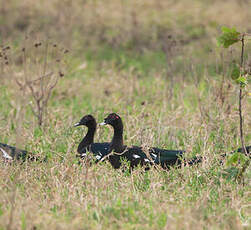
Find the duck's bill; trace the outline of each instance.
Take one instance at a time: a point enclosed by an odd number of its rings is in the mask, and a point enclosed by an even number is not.
[[[98,124],[102,126],[106,125],[108,124],[104,122]]]
[[[76,123],[75,122],[74,127],[80,126],[80,122]]]

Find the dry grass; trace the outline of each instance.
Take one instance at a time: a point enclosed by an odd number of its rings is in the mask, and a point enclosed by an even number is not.
[[[24,31],[35,28],[41,32],[30,33],[35,42],[46,35],[50,35],[52,39],[71,48],[67,62],[68,72],[59,82],[51,96],[46,117],[46,125],[42,128],[37,127],[36,120],[29,107],[23,106],[22,101],[30,101],[30,96],[24,98],[13,78],[23,67],[19,62],[13,62],[11,73],[1,67],[0,86],[0,141],[25,148],[39,155],[48,157],[48,162],[44,163],[33,162],[21,164],[17,163],[10,164],[0,163],[0,229],[246,229],[250,228],[250,168],[245,172],[244,185],[226,177],[225,165],[218,165],[219,153],[228,152],[240,146],[238,134],[237,88],[228,77],[228,64],[238,56],[237,47],[230,53],[219,52],[215,47],[215,36],[220,25],[234,25],[244,30],[250,30],[250,17],[248,1],[204,1],[99,1],[48,1],[38,2],[24,1],[9,1],[2,6],[0,34],[4,44],[10,44],[12,54],[16,58],[14,50],[21,50]],[[204,159],[202,164],[194,167],[174,168],[168,171],[153,169],[145,173],[140,168],[131,173],[113,170],[110,165],[105,163],[92,166],[78,165],[75,156],[77,145],[87,129],[72,129],[72,125],[84,115],[92,113],[99,122],[110,112],[118,112],[122,117],[125,124],[125,142],[129,145],[145,145],[188,150],[186,156],[202,155]],[[171,59],[166,61],[161,46],[166,40],[161,35],[172,34],[178,42],[177,53],[172,54]],[[251,115],[251,101],[247,96],[244,100],[245,135],[246,143],[250,145]],[[111,140],[113,131],[109,128],[98,128],[95,140],[100,142]],[[223,75],[226,79],[222,88],[221,84]],[[20,105],[24,111],[20,116]]]
[[[39,33],[56,38],[71,48],[82,47],[86,44],[89,46],[101,43],[109,44],[113,48],[122,46],[131,49],[141,50],[161,47],[166,41],[167,35],[172,35],[177,39],[182,41],[188,50],[194,48],[199,40],[204,41],[203,45],[215,43],[215,36],[222,25],[235,26],[245,31],[250,31],[250,1],[243,0],[243,1],[232,0],[228,1],[216,1],[212,0],[200,1],[167,1],[163,0],[159,1],[152,0],[124,1],[105,0],[103,1],[88,1],[77,0],[73,2],[68,0],[62,1],[55,0],[51,1],[35,2],[30,0],[18,1],[14,0],[2,5],[1,10],[1,38],[4,42],[15,37],[23,36],[24,32],[29,31],[36,34]]]
[[[32,114],[27,111],[24,121],[24,133],[16,135],[24,135],[27,148],[39,154],[49,156],[49,161],[44,164],[35,163],[6,165],[1,163],[0,197],[1,209],[0,223],[3,229],[30,229],[35,227],[39,229],[121,229],[178,229],[182,228],[189,229],[213,228],[220,229],[242,229],[244,225],[249,223],[248,218],[250,209],[246,206],[249,202],[250,188],[250,170],[245,176],[245,186],[224,178],[221,174],[224,167],[218,165],[217,161],[219,152],[229,151],[240,145],[238,138],[238,114],[234,110],[235,104],[231,105],[231,114],[225,112],[225,104],[221,109],[215,102],[215,89],[213,85],[218,85],[216,81],[211,81],[212,87],[206,92],[198,89],[193,85],[189,84],[176,91],[174,98],[167,103],[167,90],[165,78],[139,79],[132,74],[127,81],[123,78],[124,72],[116,72],[108,68],[108,75],[104,74],[104,69],[102,76],[98,74],[83,80],[79,77],[64,80],[56,90],[50,105],[48,118],[49,126],[45,132],[34,127],[35,122],[32,118]],[[204,158],[203,163],[197,167],[174,169],[167,172],[154,169],[147,173],[137,170],[132,175],[119,171],[115,171],[108,165],[97,165],[90,168],[76,164],[75,156],[77,144],[83,134],[81,130],[71,128],[72,124],[86,113],[92,113],[100,121],[110,111],[117,111],[123,117],[125,124],[125,141],[129,144],[138,144],[159,146],[169,148],[183,148],[188,150],[187,155],[201,154]],[[15,122],[14,117],[15,109],[1,103],[3,111],[9,110],[6,118],[2,113],[1,126],[2,140],[15,144]],[[106,141],[111,139],[112,131],[106,128],[99,128],[96,137],[96,141]],[[245,101],[245,131],[249,129],[251,122],[248,112],[251,104]],[[229,101],[234,101],[234,91],[228,97]],[[134,89],[131,88],[130,77],[133,77]],[[200,111],[198,98],[199,94],[202,99]],[[16,98],[11,96],[5,91],[6,98]],[[106,90],[110,90],[110,96],[105,95]],[[251,136],[246,136],[249,143]]]

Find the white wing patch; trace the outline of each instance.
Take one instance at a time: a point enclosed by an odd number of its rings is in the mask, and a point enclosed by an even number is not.
[[[157,158],[157,154],[155,154],[151,153],[151,155],[155,158]]]
[[[150,162],[150,160],[148,159],[144,159],[145,162]]]
[[[3,153],[3,157],[6,159],[11,160],[13,159],[4,149],[0,148],[1,152]]]
[[[96,159],[99,160],[103,157],[100,155],[96,155]]]
[[[85,158],[83,157],[86,157],[87,154],[86,153],[82,153],[81,156],[81,157]]]
[[[138,155],[134,154],[132,156],[136,159],[141,157]]]

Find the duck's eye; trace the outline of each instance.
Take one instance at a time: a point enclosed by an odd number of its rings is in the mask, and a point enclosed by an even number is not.
[[[114,115],[111,116],[112,119],[118,119],[119,117],[118,116],[114,114]]]

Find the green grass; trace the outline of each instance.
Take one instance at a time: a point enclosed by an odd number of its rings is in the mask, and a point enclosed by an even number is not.
[[[216,48],[216,38],[220,25],[232,25],[245,30],[249,28],[250,14],[247,7],[242,7],[234,0],[220,3],[212,1],[182,1],[173,3],[149,1],[123,2],[125,8],[121,8],[122,1],[91,2],[87,0],[85,5],[76,0],[70,5],[66,2],[56,1],[53,6],[47,1],[38,4],[27,1],[12,1],[6,5],[0,18],[1,45],[11,44],[11,66],[4,68],[0,67],[0,141],[23,148],[48,159],[45,163],[31,162],[6,164],[0,161],[0,230],[5,229],[250,229],[250,184],[251,174],[249,166],[244,175],[244,184],[233,179],[236,171],[225,163],[219,165],[219,155],[240,147],[237,96],[238,88],[228,76],[227,62],[239,58],[238,47],[234,47],[231,54]],[[78,143],[87,131],[85,127],[72,127],[83,115],[93,114],[100,123],[110,112],[117,112],[124,120],[124,142],[128,145],[140,145],[155,146],[172,149],[186,149],[186,158],[198,155],[203,156],[203,163],[193,167],[171,168],[168,172],[156,167],[146,173],[139,167],[130,174],[128,170],[113,170],[107,162],[96,165],[79,165],[75,156]],[[26,30],[22,30],[21,24],[26,25],[28,29],[33,27],[40,28],[39,33],[35,31],[31,45],[40,39],[48,36],[61,47],[70,49],[63,68],[65,76],[60,79],[50,98],[44,126],[40,129],[28,103],[32,100],[27,89],[25,101],[14,79],[22,75],[24,71],[18,56],[23,44],[23,38]],[[251,135],[249,131],[251,126],[251,98],[245,97],[243,101],[244,127],[246,144],[251,145]],[[113,132],[109,127],[98,127],[94,141],[101,142],[111,140]],[[178,41],[178,49],[171,54],[163,52],[161,45],[170,42],[164,36],[171,34]],[[35,64],[27,72],[33,77]],[[134,31],[133,17],[137,22],[139,26]],[[225,75],[225,83],[221,91],[221,80]],[[20,14],[20,9],[30,9]],[[14,13],[9,15],[5,10],[10,10]],[[247,54],[251,48],[247,43]],[[132,10],[138,12],[134,17]],[[67,8],[72,12],[70,17]]]
[[[226,166],[217,164],[219,153],[228,152],[240,146],[238,135],[238,117],[235,111],[235,93],[228,94],[225,104],[220,107],[215,100],[215,93],[218,89],[211,86],[202,78],[197,88],[189,81],[175,84],[172,98],[168,100],[170,91],[169,82],[165,76],[156,71],[148,77],[141,78],[135,73],[131,73],[129,68],[122,69],[113,63],[117,56],[109,60],[105,60],[102,70],[91,65],[92,71],[75,72],[76,75],[63,78],[55,89],[49,104],[45,130],[36,127],[36,121],[28,107],[22,120],[23,124],[23,134],[16,133],[15,108],[15,84],[9,83],[1,87],[1,141],[15,145],[15,138],[21,134],[24,140],[23,147],[35,153],[48,157],[48,163],[1,164],[0,225],[2,229],[10,228],[29,229],[33,228],[42,229],[49,228],[72,229],[164,229],[199,229],[203,228],[224,229],[242,229],[247,222],[250,209],[246,205],[250,202],[249,193],[250,169],[245,175],[245,185],[240,184],[223,173]],[[134,144],[187,149],[187,156],[201,155],[205,158],[204,162],[196,167],[174,168],[168,171],[153,169],[145,173],[139,168],[131,174],[117,170],[113,170],[109,164],[101,164],[90,167],[78,165],[75,156],[77,145],[86,131],[86,128],[75,128],[71,126],[85,114],[91,113],[100,121],[111,111],[119,112],[125,122],[125,142],[130,145]],[[111,140],[112,132],[110,128],[99,128],[96,137],[97,142]],[[245,131],[251,120],[247,115],[251,105],[244,99]],[[229,103],[231,110],[230,115],[225,111]],[[217,86],[217,79],[212,79],[211,84]],[[250,143],[250,135],[246,135],[246,143]],[[109,95],[105,95],[105,90],[109,90]]]

